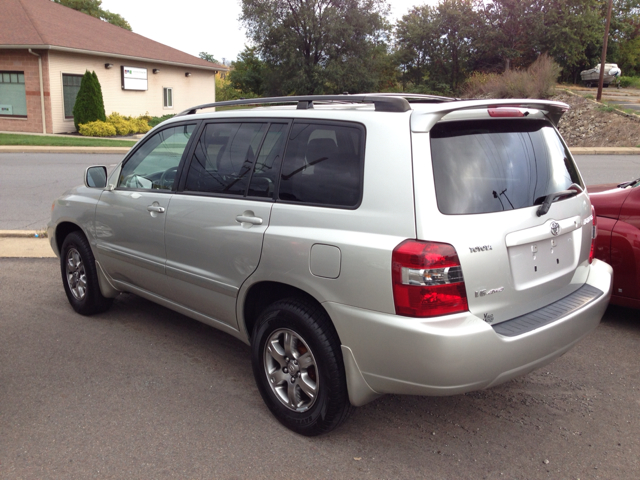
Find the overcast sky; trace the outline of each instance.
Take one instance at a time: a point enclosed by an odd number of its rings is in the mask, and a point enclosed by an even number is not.
[[[102,0],[102,8],[121,15],[129,22],[134,32],[156,41],[196,56],[202,51],[212,54],[216,59],[230,61],[236,59],[238,53],[243,50],[248,41],[238,19],[241,12],[241,0]],[[400,18],[414,5],[437,4],[440,0],[388,0],[392,10],[392,19]]]

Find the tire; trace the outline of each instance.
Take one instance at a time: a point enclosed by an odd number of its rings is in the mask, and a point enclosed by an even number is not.
[[[265,309],[259,317],[254,329],[252,347],[252,364],[256,383],[263,399],[272,413],[284,426],[302,435],[313,436],[329,432],[344,422],[353,409],[349,401],[343,361],[338,337],[326,313],[318,306],[297,297],[276,302]]]
[[[62,243],[60,259],[60,265],[63,284],[67,297],[71,305],[76,312],[83,315],[90,315],[106,311],[111,306],[113,299],[104,297],[101,292],[99,286],[95,261],[94,257],[87,239],[81,232],[76,231],[69,234]]]

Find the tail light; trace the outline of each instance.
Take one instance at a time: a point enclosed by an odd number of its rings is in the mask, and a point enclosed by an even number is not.
[[[488,112],[491,117],[497,118],[520,117],[525,117],[526,115],[521,110],[517,108],[501,107],[491,107],[493,108],[488,108]]]
[[[591,206],[592,218],[592,236],[590,253],[589,258],[589,264],[591,264],[595,256],[595,244],[597,236],[597,218],[595,209],[593,205]]]
[[[395,248],[392,255],[392,279],[395,308],[398,315],[414,317],[431,317],[468,311],[466,291],[461,266],[455,249],[451,244],[410,240],[406,240]]]

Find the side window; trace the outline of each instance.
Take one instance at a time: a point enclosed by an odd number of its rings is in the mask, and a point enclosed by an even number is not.
[[[284,159],[280,181],[279,198],[284,201],[343,207],[356,207],[361,199],[364,138],[364,129],[357,125],[353,126],[303,123],[296,123],[292,129]]]
[[[148,139],[125,163],[120,174],[117,188],[124,189],[149,189],[172,190],[179,164],[190,137],[194,132],[196,124],[189,124],[172,127],[161,130]]]
[[[268,130],[257,158],[247,194],[248,196],[273,198],[280,169],[282,151],[284,146],[289,125],[287,124],[271,124]]]
[[[19,117],[27,117],[27,110],[25,82],[24,72],[0,71],[0,116]]]
[[[64,115],[66,119],[73,119],[73,110],[83,75],[62,74],[63,86]]]
[[[219,193],[244,196],[246,192],[257,155],[268,127],[268,123],[259,123],[213,123],[206,126],[197,143],[187,176],[185,190],[194,192]]]
[[[173,102],[172,87],[164,87],[163,90],[163,107],[166,108],[173,108]]]

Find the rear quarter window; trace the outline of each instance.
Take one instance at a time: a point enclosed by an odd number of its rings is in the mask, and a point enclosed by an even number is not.
[[[583,186],[575,164],[557,132],[549,122],[543,120],[509,119],[448,122],[436,124],[430,133],[432,158],[438,209],[445,214],[477,214],[524,208],[540,204],[548,194],[567,189],[573,183]]]
[[[355,208],[360,204],[362,193],[362,179],[365,133],[361,125],[343,123],[339,124],[296,122],[291,131],[284,158],[279,187],[279,201],[348,208]]]

